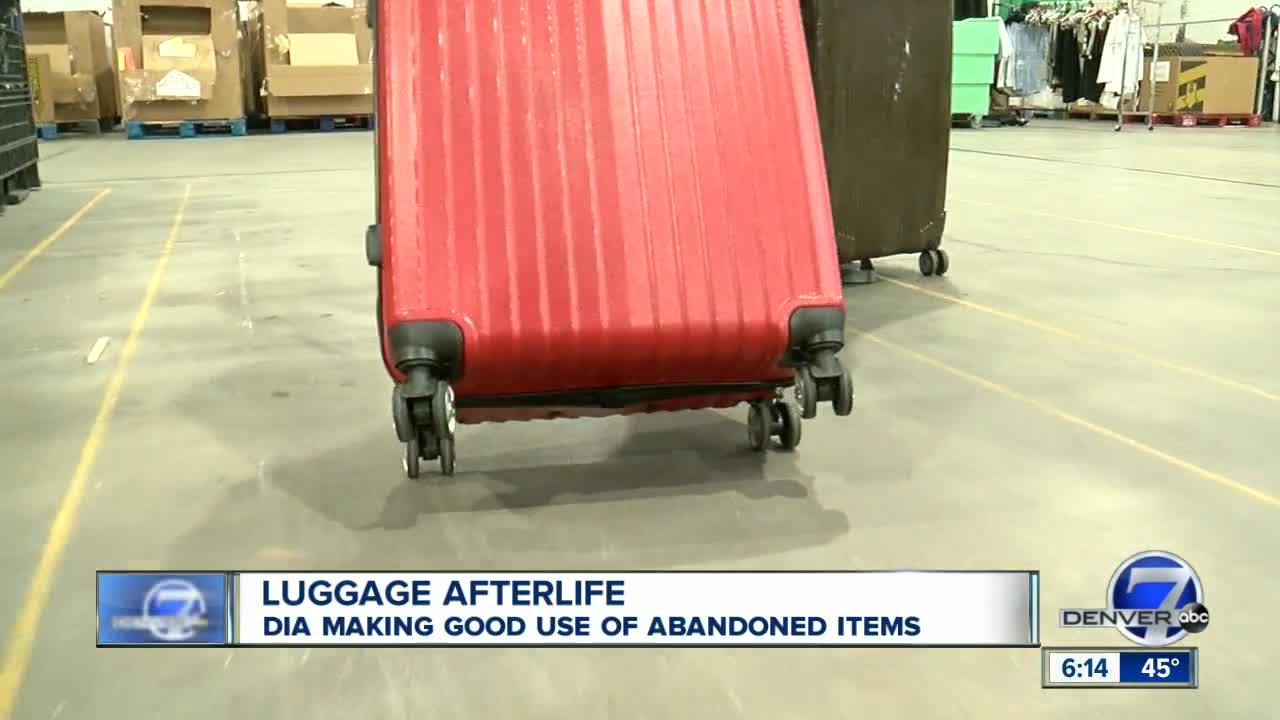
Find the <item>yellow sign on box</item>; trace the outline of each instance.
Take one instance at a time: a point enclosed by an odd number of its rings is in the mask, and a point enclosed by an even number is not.
[[[28,61],[28,74],[31,98],[34,99],[42,97],[41,86],[41,79],[39,69],[39,64],[30,58]]]
[[[1178,95],[1176,101],[1175,110],[1200,111],[1204,109],[1205,98],[1209,67],[1207,62],[1184,61],[1178,76]]]

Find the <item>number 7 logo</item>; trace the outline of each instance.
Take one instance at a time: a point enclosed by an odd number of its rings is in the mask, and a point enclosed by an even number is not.
[[[1164,611],[1175,611],[1179,609],[1178,601],[1191,581],[1193,576],[1189,568],[1185,567],[1132,567],[1129,573],[1129,580],[1126,593],[1132,593],[1137,586],[1147,584],[1173,584],[1157,609]]]
[[[1161,551],[1149,551],[1133,556],[1122,563],[1113,575],[1107,593],[1110,609],[1116,611],[1156,611],[1163,614],[1154,623],[1148,612],[1145,617],[1127,613],[1116,628],[1131,641],[1149,647],[1166,646],[1179,640],[1189,631],[1179,617],[1179,612],[1189,605],[1202,603],[1203,587],[1192,565],[1176,555]]]

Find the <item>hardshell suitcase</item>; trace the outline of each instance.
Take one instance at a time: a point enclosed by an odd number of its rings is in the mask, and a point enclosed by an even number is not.
[[[844,305],[799,7],[791,0],[704,3],[615,0],[464,0],[409,2],[385,0],[374,5],[377,98],[378,218],[367,235],[369,262],[379,268],[379,320],[385,364],[395,383],[391,408],[409,476],[419,475],[419,461],[439,459],[443,473],[453,473],[456,424],[750,405],[750,440],[760,450],[776,435],[788,449],[800,441],[800,417],[816,415],[818,402],[831,402],[837,414],[849,414],[854,391],[836,355],[844,343]],[[783,400],[783,389],[795,385],[798,403]]]
[[[944,0],[897,0],[893,2],[852,2],[848,0],[801,0],[826,159],[837,246],[842,262],[860,261],[863,270],[870,270],[872,259],[920,252],[920,270],[926,275],[945,275],[950,263],[945,251],[940,248],[946,218],[945,202],[951,122],[952,20],[955,7]]]

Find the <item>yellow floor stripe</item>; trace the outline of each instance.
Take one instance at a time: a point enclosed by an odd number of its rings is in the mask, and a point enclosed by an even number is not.
[[[1242,483],[1160,450],[1133,438],[1062,410],[1051,404],[1025,395],[998,383],[960,369],[941,361],[875,335],[849,327],[850,331],[873,342],[907,355],[920,362],[998,394],[1031,406],[1044,413],[1108,439],[1203,479],[1238,492],[1264,504],[1280,509],[1280,499],[1246,484]]]
[[[111,192],[111,188],[105,188],[100,191],[53,232],[30,250],[25,256],[0,276],[0,290],[8,285],[18,274],[56,242],[64,235],[95,206]]]
[[[1196,244],[1224,248],[1239,251],[1280,257],[1280,251],[1241,245],[1171,233],[1139,227],[1119,224],[1021,207],[1014,203],[1001,204],[950,197],[949,201],[997,209],[1003,212],[1015,212],[1044,217],[1061,221],[1096,226],[1129,233],[1138,233]]]
[[[124,386],[130,361],[137,351],[142,333],[179,235],[191,193],[191,186],[187,185],[159,259],[155,265],[89,434],[82,448],[76,470],[59,506],[11,633],[0,671],[0,720],[13,720],[19,693],[31,660],[37,633],[68,544],[74,530],[95,461]]]
[[[1079,343],[1115,354],[1130,356],[1164,369],[1182,374],[1271,401],[1280,401],[1280,394],[1246,383],[1230,379],[1208,371],[1188,366],[1117,344],[1096,339],[1041,321],[937,291],[912,283],[887,277],[880,276],[883,281],[933,298],[958,305],[1032,328],[1048,334],[1059,336]]]

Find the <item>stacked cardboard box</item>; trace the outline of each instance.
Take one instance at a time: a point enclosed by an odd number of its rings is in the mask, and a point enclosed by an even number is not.
[[[163,4],[144,4],[136,0],[114,0],[113,21],[121,100],[125,120],[150,123],[202,120],[235,120],[245,117],[245,69],[240,32],[239,7],[236,0],[162,0]]]
[[[39,12],[23,14],[24,35],[32,85],[35,120],[38,124],[83,122],[95,121],[108,128],[113,126],[119,114],[116,102],[115,80],[107,45],[106,30],[101,17],[91,12]]]
[[[1204,55],[1162,58],[1156,62],[1154,71],[1155,93],[1153,106],[1149,101],[1149,83],[1153,81],[1152,64],[1149,59],[1145,64],[1143,85],[1140,96],[1140,110],[1164,114],[1191,113],[1222,115],[1246,115],[1254,113],[1259,60],[1253,57],[1230,57]]]
[[[296,3],[291,0],[260,0],[249,20],[250,34],[255,66],[254,81],[264,102],[264,111],[272,118],[348,117],[372,115],[373,109],[372,39],[368,21],[366,0],[356,0],[352,7]]]

